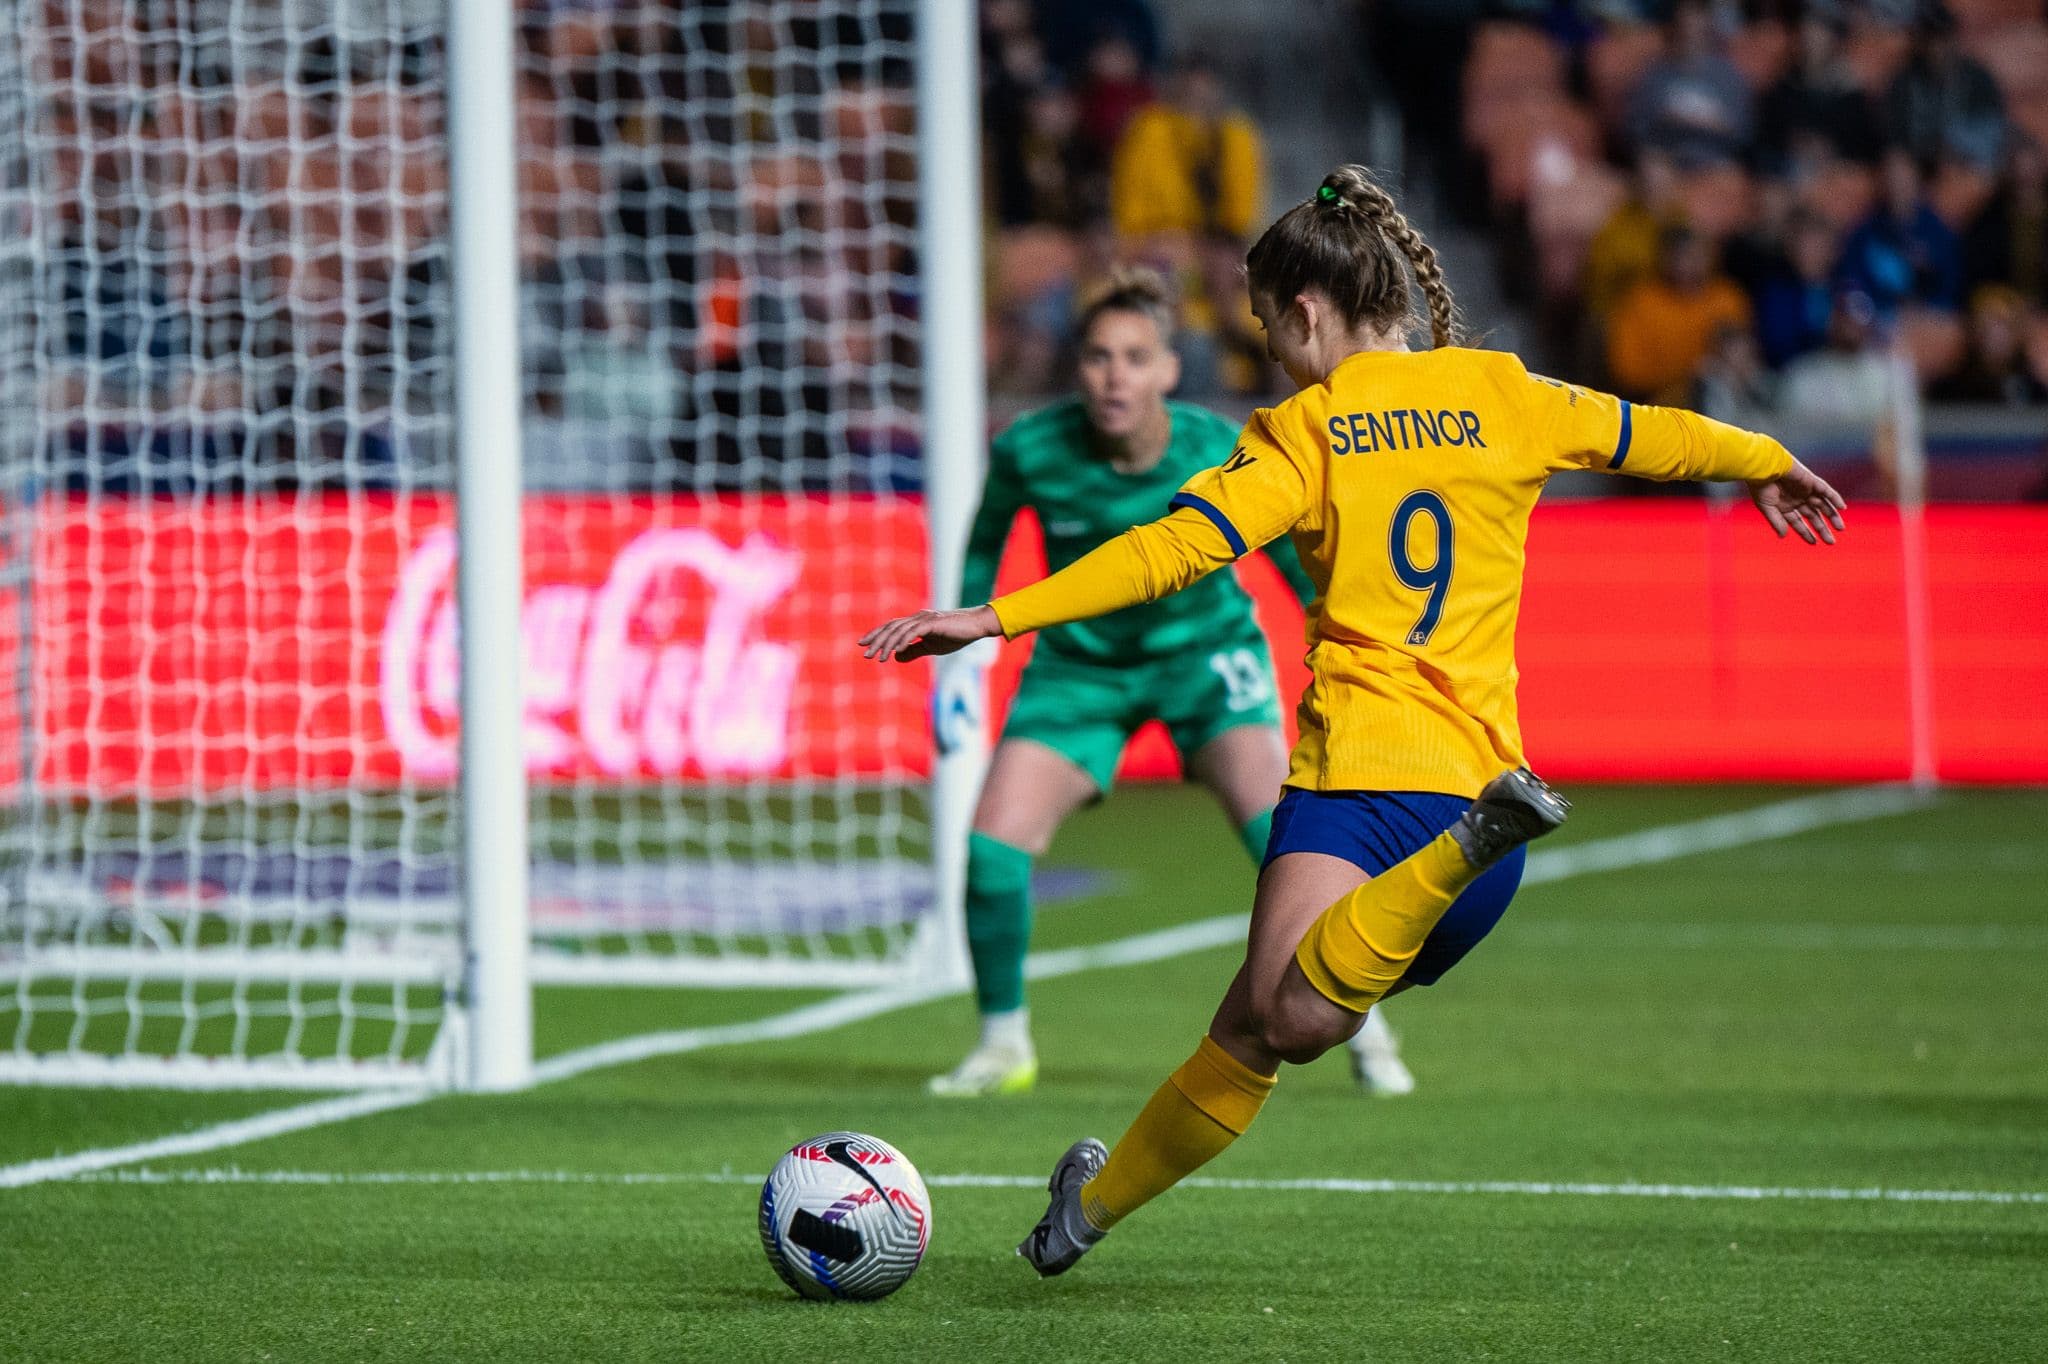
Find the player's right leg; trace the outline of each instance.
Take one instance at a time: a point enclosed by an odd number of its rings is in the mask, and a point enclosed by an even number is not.
[[[958,1066],[929,1080],[930,1092],[945,1097],[974,1097],[1026,1091],[1035,1083],[1038,1068],[1025,1000],[1024,968],[1032,931],[1031,873],[1033,861],[1043,854],[1064,818],[1101,794],[1095,780],[1072,760],[1032,739],[1006,738],[994,753],[970,834],[966,880],[966,926],[980,1021],[979,1041]]]
[[[1437,928],[1465,891],[1516,856],[1524,844],[1561,826],[1571,806],[1524,767],[1495,776],[1450,827],[1331,906],[1310,927],[1295,952],[1291,969],[1283,975],[1279,994],[1267,1001],[1267,1041],[1283,1036],[1278,1048],[1287,1059],[1312,1047],[1331,1021],[1322,1004],[1360,1017],[1409,974]],[[1289,1046],[1284,1036],[1295,1021],[1304,1026],[1299,1046]],[[1504,897],[1477,930],[1482,937],[1506,906]],[[1412,978],[1414,983],[1430,984],[1442,970]],[[1472,944],[1468,940],[1448,957],[1452,963]]]

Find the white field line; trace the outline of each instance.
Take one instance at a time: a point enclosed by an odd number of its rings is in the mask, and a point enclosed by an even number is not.
[[[734,1023],[641,1034],[568,1052],[535,1063],[535,1084],[551,1083],[599,1069],[662,1056],[692,1052],[720,1046],[792,1038],[825,1031],[962,992],[947,984],[857,991],[770,1016]]]
[[[967,992],[960,986],[937,984],[855,992],[776,1015],[736,1023],[642,1034],[569,1052],[535,1063],[535,1083],[553,1082],[612,1066],[715,1047],[808,1035]],[[1050,979],[1090,971],[1155,962],[1245,940],[1248,916],[1229,914],[1100,944],[1030,954],[1025,970],[1030,979]]]
[[[1530,855],[1524,885],[1542,884],[1587,874],[1642,866],[1920,809],[1939,797],[1900,787],[1868,787],[1797,798],[1741,812],[1655,828]],[[535,1065],[535,1083],[550,1083],[610,1066],[718,1047],[809,1035],[964,992],[964,988],[934,985],[855,992],[775,1015],[738,1023],[643,1034],[558,1055]],[[201,1154],[430,1101],[443,1091],[424,1088],[373,1092],[298,1105],[146,1142],[99,1148],[0,1167],[0,1189],[71,1178],[145,1160]],[[1030,955],[1026,974],[1040,980],[1162,960],[1243,940],[1248,922],[1246,915],[1225,915],[1101,944]]]
[[[1694,1200],[1956,1203],[2048,1205],[2048,1191],[1720,1185],[1626,1182],[1478,1181],[1330,1178],[1229,1179],[1195,1176],[1176,1187],[1233,1191],[1298,1191],[1362,1195],[1386,1194],[1605,1197]],[[730,1172],[595,1172],[548,1170],[341,1172],[319,1171],[250,1171],[231,1167],[193,1170],[113,1170],[81,1176],[78,1181],[142,1185],[395,1186],[534,1185],[621,1186],[733,1185],[759,1187],[766,1175]],[[1042,1189],[1043,1176],[962,1173],[924,1176],[928,1187]]]
[[[0,1167],[0,1190],[69,1178],[134,1162],[201,1154],[421,1103],[434,1096],[435,1091],[406,1089],[373,1091],[292,1106],[157,1139],[116,1147],[99,1148]]]
[[[1977,952],[2036,952],[2048,949],[2048,925],[1987,924],[1897,925],[1812,922],[1705,923],[1615,922],[1557,920],[1533,920],[1513,928],[1517,945],[1576,946],[1645,946],[1678,950],[1735,947],[1772,951]]]
[[[1578,876],[1639,867],[1793,836],[1816,829],[1882,818],[1926,808],[1938,799],[1937,795],[1899,786],[1876,786],[1834,791],[1775,803],[1744,811],[1659,827],[1562,848],[1531,850],[1522,885],[1538,885]]]

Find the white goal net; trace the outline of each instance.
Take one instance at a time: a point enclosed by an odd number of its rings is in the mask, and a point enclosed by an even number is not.
[[[0,61],[0,566],[0,1080],[317,1086],[452,1079],[465,945],[458,827],[460,686],[451,314],[446,26],[440,4],[403,0],[249,5],[232,0],[15,0]],[[865,666],[850,643],[865,623],[932,594],[920,429],[916,129],[911,0],[620,1],[517,7],[515,156],[525,459],[524,728],[532,836],[501,855],[530,859],[533,979],[544,983],[836,985],[935,970],[932,769],[923,670]]]
[[[534,501],[553,513],[529,524],[529,741],[533,744],[535,973],[544,979],[860,979],[897,957],[929,896],[923,795],[902,780],[928,753],[916,680],[864,665],[850,645],[879,602],[921,599],[927,570],[917,451],[916,174],[909,6],[902,0],[639,7],[530,20],[519,53],[527,380],[532,407],[527,460]],[[545,586],[555,554],[607,568],[574,592]]]

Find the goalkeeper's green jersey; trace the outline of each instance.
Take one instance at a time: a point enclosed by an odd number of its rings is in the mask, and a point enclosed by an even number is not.
[[[1172,432],[1163,458],[1142,473],[1121,473],[1096,452],[1082,401],[1075,398],[1023,415],[992,442],[987,480],[967,548],[960,600],[964,606],[989,601],[1004,544],[1015,516],[1024,506],[1034,509],[1043,531],[1049,571],[1057,571],[1126,530],[1166,515],[1169,502],[1189,478],[1231,458],[1239,426],[1198,406],[1168,401]],[[1158,601],[1043,631],[1039,645],[1075,659],[1105,664],[1155,659],[1256,630],[1251,599],[1232,573],[1216,573]],[[1264,547],[1304,605],[1314,590],[1286,536]]]

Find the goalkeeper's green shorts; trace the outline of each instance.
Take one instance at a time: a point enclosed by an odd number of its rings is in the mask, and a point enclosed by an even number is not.
[[[1023,674],[1001,737],[1028,740],[1055,750],[1087,772],[1104,794],[1111,789],[1121,753],[1133,732],[1152,719],[1163,721],[1184,762],[1221,733],[1246,725],[1281,726],[1270,650],[1262,633],[1252,629],[1183,653],[1117,665],[1077,659],[1040,644]]]

